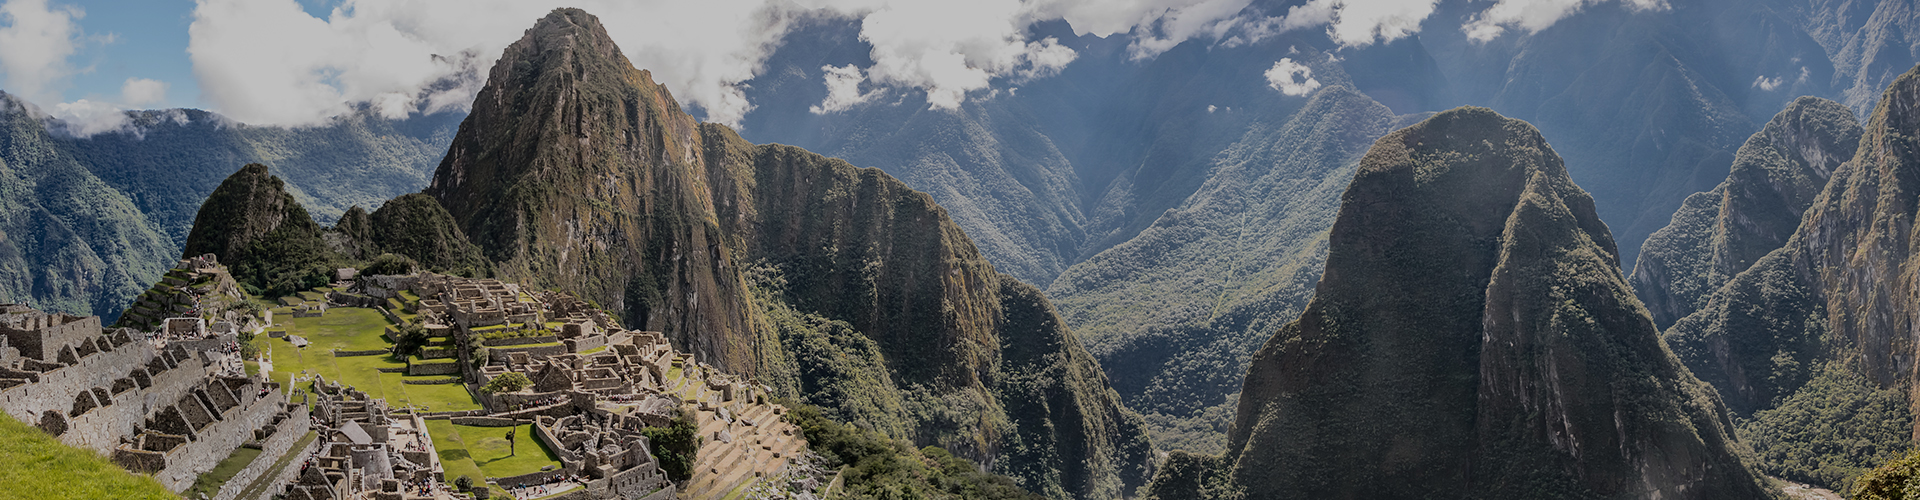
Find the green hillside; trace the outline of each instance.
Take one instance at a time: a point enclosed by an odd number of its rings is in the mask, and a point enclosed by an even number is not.
[[[36,428],[0,413],[0,499],[170,499],[179,498],[150,476],[134,474],[104,458],[89,451],[67,446]]]

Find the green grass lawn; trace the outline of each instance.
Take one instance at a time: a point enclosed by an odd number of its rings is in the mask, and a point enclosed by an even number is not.
[[[405,385],[400,381],[411,379],[441,379],[449,376],[408,377],[400,373],[380,373],[380,368],[406,368],[406,362],[386,355],[334,357],[331,350],[363,351],[389,348],[393,344],[381,334],[390,323],[377,310],[358,308],[333,308],[319,318],[289,318],[281,325],[289,334],[306,337],[311,344],[306,349],[296,348],[284,338],[257,337],[256,342],[271,353],[274,362],[273,379],[286,384],[293,375],[304,371],[321,375],[331,381],[347,384],[376,398],[384,398],[391,406],[422,405],[433,411],[455,411],[481,408],[460,385]]]
[[[505,436],[507,427],[482,427],[455,425],[447,420],[427,420],[427,426],[449,481],[461,475],[472,477],[476,486],[483,485],[486,477],[505,477],[537,472],[544,466],[551,465],[557,468],[562,465],[556,456],[532,437],[530,424],[515,428],[517,447],[518,455],[509,455],[509,448]]]
[[[216,496],[220,490],[225,484],[262,454],[263,450],[245,447],[238,447],[229,456],[215,465],[213,469],[198,476],[193,484],[181,495],[186,498],[198,498],[202,493],[209,497]]]
[[[436,451],[442,463],[446,480],[449,484],[458,477],[464,475],[471,478],[476,489],[485,486],[485,475],[471,459],[469,454],[450,420],[426,420],[426,427],[433,440]],[[496,489],[495,493],[502,493]]]
[[[34,427],[19,422],[0,412],[0,499],[89,499],[106,498],[129,499],[167,499],[178,498],[150,476],[134,474],[89,451],[65,445]]]
[[[447,424],[448,432],[435,429],[429,421],[430,431],[434,433],[436,448],[441,447],[442,434],[448,434],[466,454],[469,459],[488,477],[505,477],[537,472],[544,466],[552,465],[557,468],[562,465],[555,454],[548,450],[533,437],[531,425],[523,425],[516,427],[517,454],[510,454],[508,442],[505,438],[507,427],[482,427]]]

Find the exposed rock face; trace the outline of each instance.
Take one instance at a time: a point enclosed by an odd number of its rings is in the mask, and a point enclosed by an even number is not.
[[[1738,150],[1728,178],[1711,191],[1691,195],[1669,224],[1647,240],[1630,281],[1658,324],[1664,328],[1704,306],[1709,294],[1772,251],[1784,245],[1799,225],[1802,212],[1811,205],[1834,171],[1854,154],[1862,130],[1849,109],[1837,102],[1804,96],[1779,113]]]
[[[632,68],[594,17],[576,9],[560,9],[543,19],[501,57],[427,191],[507,278],[573,292],[620,312],[631,327],[662,331],[699,360],[754,377],[794,396],[819,383],[816,368],[787,351],[768,311],[787,308],[853,329],[871,341],[887,380],[852,381],[871,399],[907,406],[902,435],[922,444],[939,444],[1021,480],[1023,487],[1058,498],[1115,498],[1145,482],[1152,454],[1137,418],[1121,406],[1099,369],[1036,290],[998,274],[941,206],[877,169],[864,169],[789,146],[750,144],[722,125],[696,124],[646,72]],[[778,290],[756,291],[748,284],[748,267],[783,276]],[[848,401],[813,401],[834,411]]]
[[[1300,319],[1282,328],[1255,354],[1223,459],[1178,458],[1153,493],[1170,498],[1243,494],[1249,498],[1766,498],[1762,479],[1738,458],[1726,413],[1711,388],[1698,381],[1667,350],[1618,269],[1618,249],[1587,194],[1571,182],[1560,159],[1532,126],[1480,107],[1445,112],[1380,139],[1362,160],[1333,228],[1324,276]]]

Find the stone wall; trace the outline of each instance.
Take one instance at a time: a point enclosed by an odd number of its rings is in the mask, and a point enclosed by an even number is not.
[[[488,347],[489,357],[496,363],[507,363],[509,353],[525,353],[531,358],[537,360],[543,360],[550,357],[566,354],[566,345],[546,345],[534,347]]]
[[[29,325],[30,329],[18,330],[0,325],[0,335],[7,337],[9,346],[17,349],[22,356],[33,358],[43,361],[56,361],[56,353],[64,348],[98,336],[101,331],[101,324],[98,317],[83,317],[77,318],[63,314],[47,314],[42,317],[34,313],[33,320]]]
[[[460,373],[460,368],[458,362],[422,363],[415,363],[410,359],[408,363],[407,372],[408,375],[441,375],[456,374]]]
[[[305,405],[291,404],[285,406],[289,413],[289,417],[284,419],[276,425],[273,434],[262,443],[262,453],[249,465],[226,482],[218,493],[212,500],[235,500],[241,492],[264,474],[283,456],[292,451],[294,444],[309,431],[311,424],[311,416]],[[289,468],[297,468],[298,464],[292,464]]]
[[[73,364],[39,373],[37,382],[0,390],[0,409],[22,422],[38,424],[51,413],[57,414],[66,430],[58,436],[64,443],[101,452],[110,452],[121,437],[130,435],[149,416],[147,412],[173,403],[204,381],[213,371],[200,358],[181,349],[158,353],[147,342],[116,335],[105,347],[109,349],[81,357]]]
[[[223,412],[217,419],[197,431],[198,438],[178,447],[167,453],[165,468],[153,476],[170,490],[178,492],[188,488],[200,474],[209,470],[242,444],[254,437],[252,431],[266,425],[274,415],[282,410],[287,396],[277,387],[264,396],[254,397],[255,390],[243,390],[240,396],[244,402]]]
[[[507,347],[520,345],[552,343],[559,342],[559,338],[556,336],[549,335],[545,336],[523,337],[485,340],[481,342],[481,346],[492,347]]]

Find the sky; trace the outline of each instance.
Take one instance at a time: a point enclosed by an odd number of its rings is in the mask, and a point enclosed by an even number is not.
[[[1037,22],[1066,20],[1078,35],[1127,37],[1131,58],[1148,60],[1183,42],[1246,43],[1291,30],[1320,29],[1342,47],[1361,47],[1417,34],[1439,0],[1290,0],[1285,14],[1269,16],[1247,8],[1254,0],[569,0],[0,0],[0,90],[25,98],[50,116],[68,121],[70,133],[93,134],[125,128],[124,110],[187,107],[211,110],[248,124],[314,126],[363,104],[390,118],[466,108],[500,52],[551,8],[574,5],[598,16],[627,56],[709,120],[736,125],[754,106],[741,91],[795,22],[815,15],[859,19],[873,65],[823,68],[829,96],[810,108],[816,113],[834,113],[858,105],[884,87],[925,91],[929,107],[951,109],[998,82],[1046,78],[1072,63],[1079,54],[1052,38],[1033,39],[1027,28]],[[1615,1],[1634,9],[1665,9],[1667,0],[1450,0],[1486,6],[1461,28],[1476,41],[1538,31],[1593,5]],[[1277,60],[1267,77],[1276,91],[1297,92],[1317,84],[1297,62]]]

